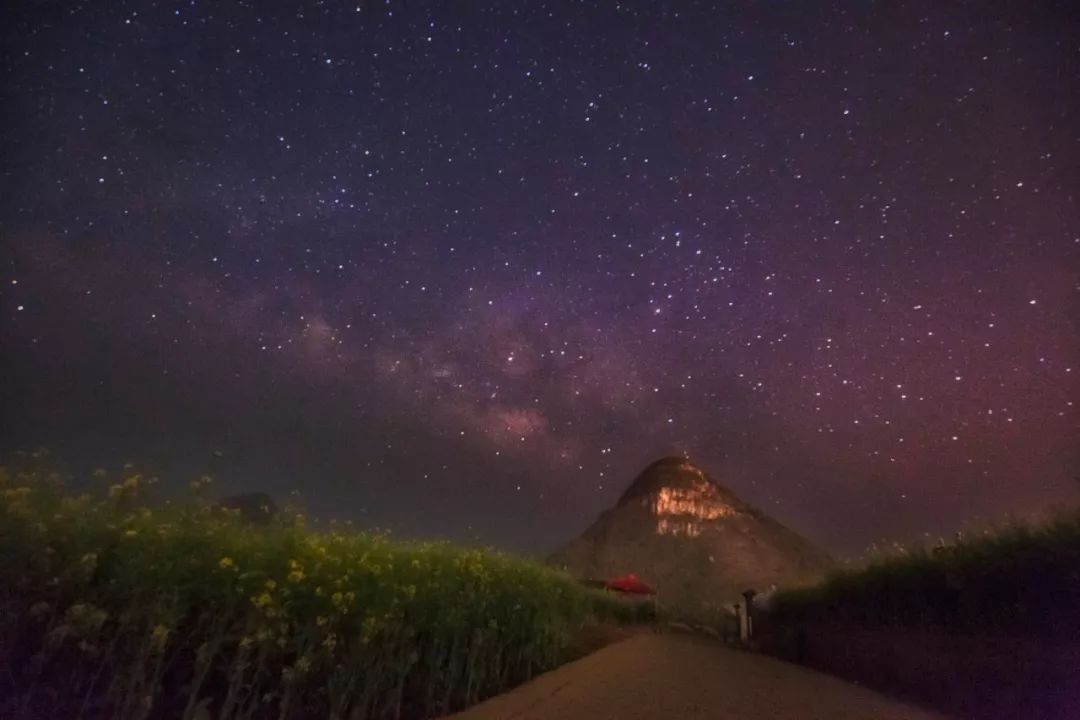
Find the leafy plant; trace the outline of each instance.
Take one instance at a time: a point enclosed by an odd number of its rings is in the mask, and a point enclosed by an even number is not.
[[[851,622],[872,626],[897,626],[958,632],[1015,634],[1046,636],[1075,631],[1080,625],[1080,512],[1073,511],[1038,524],[1016,524],[976,535],[959,535],[954,543],[931,548],[900,549],[861,568],[840,571],[818,586],[777,592],[769,601],[769,621],[780,626],[809,622]]]
[[[67,491],[57,474],[41,469],[0,472],[0,665],[11,669],[10,688],[0,684],[0,716],[140,719],[158,717],[238,719],[316,717],[361,719],[434,716],[464,707],[558,664],[576,630],[596,620],[637,622],[648,619],[649,610],[580,585],[552,569],[506,555],[436,543],[395,542],[376,534],[335,530],[321,533],[307,528],[297,512],[261,528],[242,521],[205,500],[208,477],[195,482],[188,500],[151,509],[143,500],[150,480],[129,467],[101,498]]]

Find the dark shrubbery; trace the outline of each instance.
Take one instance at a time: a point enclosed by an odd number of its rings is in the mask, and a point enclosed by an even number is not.
[[[892,626],[963,633],[992,633],[1037,636],[1048,636],[1080,628],[1080,513],[1075,512],[1038,525],[1018,525],[958,540],[955,544],[929,549],[914,549],[870,564],[864,568],[838,572],[816,587],[777,592],[769,601],[770,622],[781,626],[805,622],[847,622],[868,626]]]
[[[491,552],[461,549],[444,544],[393,542],[384,537],[356,532],[317,532],[305,529],[302,516],[286,515],[257,527],[196,498],[180,506],[151,509],[140,500],[147,481],[130,470],[102,499],[67,492],[54,474],[0,471],[0,669],[0,717],[141,718],[154,717],[279,718],[376,718],[427,717],[463,707],[557,665],[580,627],[598,621],[641,622],[652,610],[582,586],[566,575],[534,563]]]

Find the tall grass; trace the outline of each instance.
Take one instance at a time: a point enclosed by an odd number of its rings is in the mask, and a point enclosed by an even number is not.
[[[137,718],[376,718],[429,717],[464,707],[559,663],[574,632],[595,619],[634,621],[640,611],[543,566],[491,552],[460,549],[438,543],[403,543],[367,533],[308,530],[299,515],[256,529],[198,499],[154,510],[141,501],[148,481],[130,469],[101,498],[67,491],[57,475],[38,470],[0,471],[0,673],[0,717]]]
[[[908,550],[872,562],[865,567],[840,571],[816,587],[778,592],[769,601],[769,622],[781,626],[809,622],[849,622],[865,626],[893,626],[964,633],[995,633],[1046,637],[1080,631],[1080,512],[1073,512],[1039,524],[1017,524],[990,532],[959,538],[954,544]]]

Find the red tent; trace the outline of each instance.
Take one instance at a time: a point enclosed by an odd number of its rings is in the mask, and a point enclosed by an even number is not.
[[[654,595],[655,591],[651,587],[640,581],[636,575],[631,573],[627,575],[607,581],[604,586],[607,589],[629,594]]]

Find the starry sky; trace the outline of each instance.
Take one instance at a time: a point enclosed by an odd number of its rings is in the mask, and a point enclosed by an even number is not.
[[[2,453],[45,444],[78,468],[133,460],[175,481],[209,471],[221,491],[300,489],[311,512],[409,536],[441,537],[540,554],[569,539],[616,499],[644,465],[663,454],[686,453],[721,483],[835,553],[856,553],[874,541],[935,537],[963,525],[1046,510],[1080,498],[1080,207],[1080,12],[1068,2],[460,2],[42,2],[5,4],[0,136],[0,340]]]

